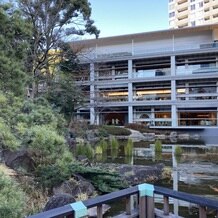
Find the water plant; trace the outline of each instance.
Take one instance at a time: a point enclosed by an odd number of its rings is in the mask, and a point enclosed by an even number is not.
[[[157,152],[161,153],[162,151],[162,143],[158,138],[155,142],[155,152]]]
[[[176,155],[174,156],[178,156],[177,157],[182,155],[183,151],[183,149],[178,145],[176,145],[174,154]]]
[[[101,146],[99,145],[97,145],[95,149],[95,154],[99,155],[103,154],[103,150]]]
[[[92,159],[94,156],[94,151],[91,145],[89,144],[85,144],[81,143],[77,145],[76,150],[76,156],[83,155],[87,157],[88,159]]]
[[[106,153],[108,146],[108,144],[106,140],[105,139],[101,139],[99,143],[98,142],[98,147],[99,145],[102,149],[102,153]]]
[[[111,140],[111,150],[118,150],[119,148],[119,144],[118,140],[114,137],[112,137]]]
[[[131,138],[129,138],[126,146],[124,146],[124,150],[125,156],[132,156],[133,148],[133,142]]]

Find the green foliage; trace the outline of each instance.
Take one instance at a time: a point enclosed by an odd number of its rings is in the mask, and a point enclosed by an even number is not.
[[[24,71],[24,63],[26,59],[27,49],[29,45],[27,41],[30,35],[30,26],[17,9],[10,4],[0,4],[0,24],[1,28],[0,35],[0,76],[1,80],[0,81],[0,89],[6,92],[13,92],[16,96],[25,94],[25,87],[27,76]]]
[[[19,148],[20,146],[20,142],[11,131],[10,127],[6,124],[4,122],[1,118],[0,120],[0,147],[4,149],[15,150]]]
[[[157,152],[161,153],[162,151],[162,143],[159,139],[155,141],[155,152],[156,152],[159,153]]]
[[[175,153],[174,153],[176,157],[177,155],[177,157],[182,155],[183,151],[183,150],[178,144],[175,148]]]
[[[121,127],[111,126],[103,126],[102,128],[106,130],[108,134],[113,135],[118,135],[118,136],[122,135],[127,136],[131,134],[131,131],[127,129]]]
[[[85,178],[92,182],[92,183],[99,192],[106,193],[116,191],[123,188],[127,188],[127,182],[123,181],[123,180],[118,173],[108,171],[103,168],[97,167],[85,167],[75,163],[71,165],[71,172],[72,174],[76,174],[78,173],[84,177]]]
[[[118,150],[119,148],[119,144],[118,140],[114,137],[112,137],[110,142],[111,144],[111,150]]]
[[[5,175],[1,173],[0,176],[0,217],[5,218],[7,217],[20,218],[24,217],[24,213],[23,215],[25,204],[25,196],[24,194],[15,182],[13,182],[10,178]]]
[[[93,159],[94,155],[94,151],[91,145],[89,144],[83,144],[81,143],[77,145],[76,148],[76,156],[83,155],[87,157],[89,159]]]
[[[99,145],[102,149],[102,153],[106,153],[108,148],[108,144],[106,140],[105,139],[101,139],[99,143],[98,142],[98,147]]]
[[[133,148],[133,142],[131,138],[129,138],[126,146],[124,146],[124,150],[125,156],[132,156]]]
[[[99,155],[103,154],[103,150],[101,146],[99,145],[97,145],[95,149],[95,154]]]

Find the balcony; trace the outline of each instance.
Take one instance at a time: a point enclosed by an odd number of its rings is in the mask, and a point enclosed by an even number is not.
[[[169,68],[165,68],[163,69],[146,70],[138,70],[137,72],[133,72],[132,76],[134,77],[132,78],[149,78],[163,76],[170,76],[171,73]]]
[[[177,25],[180,27],[184,26],[188,26],[188,17],[184,18],[186,19],[178,20]]]
[[[189,4],[188,1],[183,1],[183,2],[179,4],[179,1],[178,3],[176,7],[176,8],[178,11],[182,11],[184,8],[188,8]]]

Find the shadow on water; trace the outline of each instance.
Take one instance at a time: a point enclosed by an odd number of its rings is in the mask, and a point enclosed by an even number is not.
[[[176,145],[169,145],[164,148],[162,153],[155,153],[152,144],[142,142],[139,147],[136,146],[140,144],[135,142],[133,151],[132,156],[126,157],[124,155],[122,146],[126,145],[122,140],[122,145],[119,149],[119,153],[116,153],[114,157],[110,156],[105,156],[101,162],[125,164],[142,165],[154,165],[158,163],[162,163],[171,170],[171,179],[160,181],[155,185],[157,185],[175,189],[176,190],[199,195],[218,200],[218,145],[210,147],[208,146],[185,145],[181,145],[183,152],[181,157],[177,158],[176,159],[174,150]],[[171,198],[171,206],[172,210],[175,214],[180,215],[186,217],[198,217],[198,209],[195,208],[195,206],[189,203],[180,201],[172,200]],[[158,195],[157,198],[156,206],[160,208],[160,203],[163,199],[158,199]],[[214,217],[213,213],[212,213],[206,217]],[[141,145],[144,144],[144,147]]]

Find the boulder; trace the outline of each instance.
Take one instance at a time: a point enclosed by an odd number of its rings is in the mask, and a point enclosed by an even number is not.
[[[13,169],[19,170],[17,169],[23,169],[27,172],[31,172],[35,170],[35,163],[33,159],[32,159],[30,154],[25,150],[15,151],[6,150],[2,151],[2,156],[4,161],[7,166]]]
[[[186,134],[179,134],[178,137],[180,140],[189,140],[190,139],[190,135],[188,133]]]
[[[63,206],[67,204],[70,204],[75,202],[75,200],[72,195],[64,193],[60,194],[57,194],[51,197],[47,203],[46,204],[43,210],[43,211],[47,211],[55,208]]]
[[[88,197],[93,195],[95,190],[94,186],[88,181],[83,178],[82,176],[76,175],[72,178],[64,182],[60,185],[56,187],[53,188],[53,193],[56,194],[63,194],[61,193],[69,194],[76,198],[82,194],[86,194],[87,196]]]

